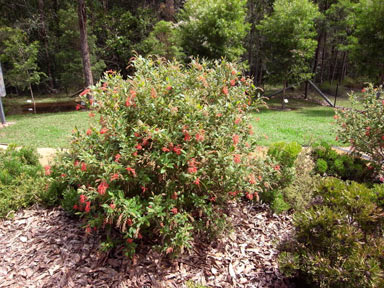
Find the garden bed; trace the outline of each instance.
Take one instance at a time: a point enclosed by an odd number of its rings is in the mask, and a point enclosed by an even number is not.
[[[161,259],[159,255],[143,243],[133,261],[123,255],[119,250],[108,256],[98,252],[99,235],[92,235],[87,237],[77,220],[70,218],[60,209],[47,210],[37,207],[17,213],[14,219],[0,222],[0,252],[2,256],[0,263],[0,287],[170,287],[186,287],[186,283],[199,283],[211,287],[295,287],[279,273],[276,257],[278,253],[276,246],[280,240],[290,235],[291,229],[291,219],[288,215],[274,216],[266,206],[253,207],[246,204],[231,204],[231,216],[233,223],[233,232],[210,245],[198,241],[190,254],[173,261]]]

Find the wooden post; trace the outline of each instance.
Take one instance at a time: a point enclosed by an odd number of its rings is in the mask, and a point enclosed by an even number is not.
[[[308,81],[306,81],[305,84],[305,98],[303,98],[307,100],[308,98]]]

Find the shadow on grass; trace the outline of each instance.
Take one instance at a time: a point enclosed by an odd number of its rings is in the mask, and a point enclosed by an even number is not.
[[[332,109],[305,109],[298,112],[299,113],[309,117],[318,117],[325,118],[323,117],[329,118],[334,116],[335,115],[335,111]]]

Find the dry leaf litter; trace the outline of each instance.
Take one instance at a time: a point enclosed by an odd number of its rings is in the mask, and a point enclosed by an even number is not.
[[[0,225],[0,287],[186,287],[186,282],[190,281],[211,287],[295,287],[278,271],[276,247],[279,241],[289,236],[292,232],[291,218],[287,215],[274,216],[266,206],[260,205],[254,207],[247,204],[232,204],[230,208],[233,230],[213,243],[196,242],[191,252],[175,260],[164,259],[156,252],[144,245],[140,246],[140,251],[133,260],[124,257],[121,250],[108,255],[99,252],[98,245],[101,239],[100,235],[86,236],[79,220],[70,217],[61,209],[45,209],[37,207],[18,212],[13,220],[1,220]]]

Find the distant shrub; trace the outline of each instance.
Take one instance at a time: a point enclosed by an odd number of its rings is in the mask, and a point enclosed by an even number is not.
[[[223,230],[226,222],[225,209],[227,201],[240,194],[251,200],[257,198],[260,184],[264,179],[264,168],[250,156],[255,149],[255,142],[249,135],[253,129],[248,123],[248,111],[253,100],[249,97],[254,93],[253,81],[240,76],[235,66],[224,61],[212,63],[192,61],[189,68],[174,62],[139,57],[132,61],[136,74],[127,81],[112,72],[105,76],[100,83],[83,93],[91,93],[94,99],[93,108],[101,115],[100,126],[92,126],[84,133],[76,130],[69,149],[53,169],[53,182],[50,189],[63,195],[63,207],[82,218],[87,234],[96,229],[104,230],[109,239],[102,247],[107,248],[117,244],[124,245],[126,254],[132,256],[143,238],[159,248],[164,254],[181,253],[190,247],[194,236],[215,236]]]
[[[384,230],[384,221],[381,198],[384,194],[384,185],[377,185],[372,190],[361,184],[344,182],[334,178],[329,178],[324,180],[320,186],[314,193],[316,201],[310,208],[295,214],[294,221],[295,235],[280,247],[281,252],[279,260],[281,269],[287,276],[296,277],[313,287],[384,287],[384,260],[383,256],[384,242],[382,237]]]
[[[302,148],[299,144],[295,142],[288,143],[282,142],[278,142],[280,143],[275,143],[270,146],[268,150],[268,155],[270,156],[277,161],[282,165],[285,167],[293,167],[295,162],[298,156],[302,149]]]
[[[31,148],[26,148],[24,147],[17,150],[15,146],[11,145],[5,150],[0,150],[0,218],[9,215],[10,213],[19,209],[27,207],[33,203],[41,201],[40,194],[44,191],[46,182],[43,176],[43,170],[38,161],[38,157],[35,151]]]
[[[338,136],[341,142],[350,144],[357,154],[366,154],[371,158],[377,170],[384,171],[384,92],[382,88],[383,87],[375,88],[371,85],[368,87],[363,89],[364,91],[363,96],[351,95],[352,109],[350,110],[339,110],[335,116],[338,126]]]

